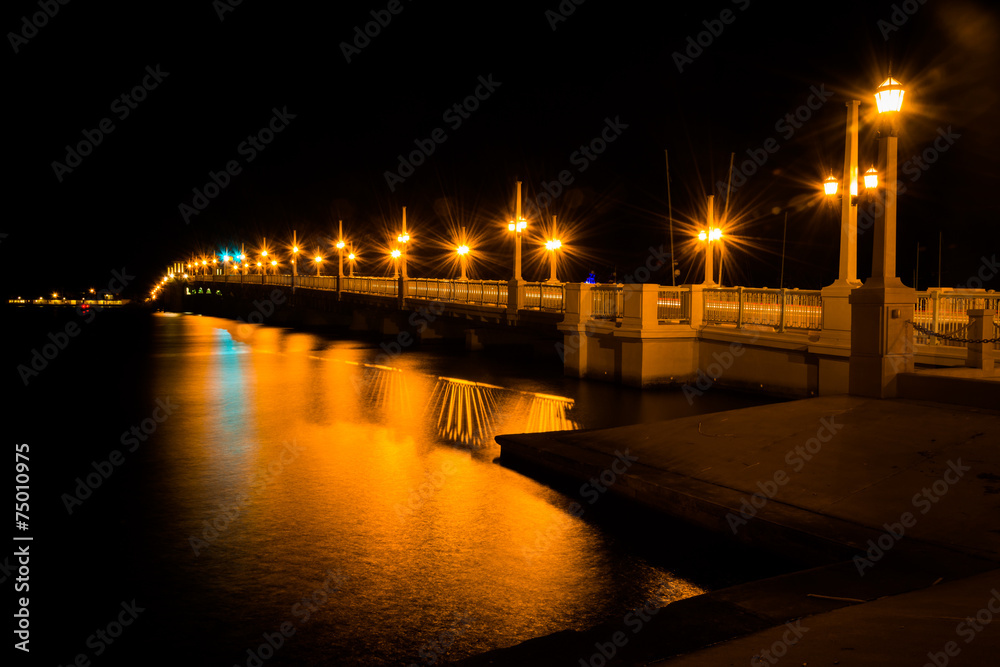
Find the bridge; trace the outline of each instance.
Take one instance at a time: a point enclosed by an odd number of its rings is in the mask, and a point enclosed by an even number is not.
[[[614,381],[636,386],[679,385],[691,392],[704,392],[715,384],[792,396],[847,393],[851,354],[851,323],[843,317],[844,298],[833,287],[822,290],[776,289],[703,285],[603,284],[378,277],[263,275],[195,275],[172,278],[184,310],[206,312],[219,300],[242,303],[242,319],[254,323],[252,303],[278,299],[306,323],[345,324],[351,329],[398,336],[401,341],[464,337],[467,347],[533,341],[536,349],[561,356],[567,375]],[[967,367],[992,370],[1000,324],[1000,295],[993,291],[934,288],[919,292],[902,334],[909,365],[901,370]],[[268,320],[275,323],[287,321],[283,316]]]

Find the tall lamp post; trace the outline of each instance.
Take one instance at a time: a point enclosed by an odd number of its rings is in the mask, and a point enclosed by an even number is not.
[[[873,248],[872,273],[863,285],[850,294],[851,314],[851,346],[849,388],[850,394],[889,399],[898,395],[897,375],[914,370],[914,332],[911,325],[917,296],[913,289],[905,286],[895,274],[897,179],[897,149],[900,113],[905,91],[898,81],[890,76],[877,89],[875,95],[880,122],[877,174],[881,175],[877,188]]]
[[[546,242],[545,247],[550,253],[550,266],[551,272],[548,282],[558,283],[557,272],[557,256],[556,251],[560,249],[562,244],[558,237],[556,224],[557,216],[552,216],[552,238]]]
[[[336,245],[338,252],[338,277],[342,278],[344,276],[343,267],[343,252],[345,247],[345,243],[343,237],[343,232],[342,219],[338,223],[338,241]]]
[[[460,281],[467,282],[467,256],[469,252],[469,247],[464,244],[457,247],[457,253],[459,256],[460,269],[461,273],[460,277]]]
[[[822,394],[844,393],[849,390],[849,364],[844,364],[844,357],[848,355],[851,348],[852,308],[849,299],[853,291],[862,285],[857,278],[858,153],[859,100],[851,100],[846,103],[845,143],[843,168],[840,179],[831,174],[823,183],[824,194],[831,199],[840,194],[841,198],[838,278],[821,290],[823,320],[818,342],[834,355],[820,361],[819,389]],[[874,193],[877,182],[877,173],[873,168],[866,173],[864,180],[867,193]]]
[[[705,244],[705,277],[703,285],[708,287],[715,286],[712,242],[721,241],[722,235],[722,230],[715,226],[714,211],[714,195],[708,195],[707,220],[707,229],[699,231],[698,239]]]
[[[461,273],[460,280],[467,283],[467,257],[470,250],[467,244],[466,228],[462,227],[459,241],[459,245],[456,249],[459,259],[460,269]]]
[[[397,240],[401,245],[401,276],[404,281],[408,279],[407,266],[407,245],[410,238],[406,226],[406,209],[405,205],[402,209],[402,232],[397,236]]]
[[[518,281],[522,281],[521,263],[521,235],[526,230],[527,222],[522,216],[521,209],[521,181],[516,181],[516,188],[515,218],[508,223],[508,230],[514,233],[515,239],[515,250],[513,280]]]

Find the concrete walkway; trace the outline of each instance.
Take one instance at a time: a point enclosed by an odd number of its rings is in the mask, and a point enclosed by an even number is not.
[[[788,644],[785,664],[925,664],[928,652],[942,651],[953,640],[961,651],[951,664],[999,664],[981,657],[1000,655],[1000,623],[983,628],[969,644],[955,634],[957,623],[987,608],[992,591],[1000,582],[1000,412],[909,400],[876,400],[842,396],[811,399],[607,430],[499,436],[504,464],[545,477],[597,481],[613,493],[747,543],[821,563],[821,567],[714,592],[667,606],[648,625],[659,628],[630,639],[606,664],[648,664],[676,655],[669,664],[744,665],[779,640]],[[614,629],[606,626],[586,633],[563,633],[474,658],[467,664],[586,664]],[[792,647],[788,639],[797,619],[809,629]]]

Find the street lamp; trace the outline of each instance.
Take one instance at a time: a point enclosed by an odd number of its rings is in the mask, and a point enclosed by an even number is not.
[[[348,254],[349,266],[349,277],[354,277],[354,266],[356,258],[356,254],[352,252]]]
[[[880,120],[878,147],[878,165],[875,173],[876,199],[872,267],[871,275],[862,286],[851,293],[849,300],[851,307],[851,346],[849,388],[851,394],[881,398],[897,397],[899,392],[897,375],[914,370],[914,352],[912,323],[916,300],[915,290],[904,286],[896,274],[897,153],[899,118],[905,91],[898,81],[890,76],[874,91]]]
[[[317,273],[317,277],[321,276],[321,265],[324,259],[319,255],[315,255],[314,261],[316,265]]]
[[[521,215],[521,181],[516,181],[516,195],[515,218],[508,223],[508,230],[514,233],[515,237],[515,249],[514,270],[513,279],[517,281],[522,281],[521,268],[521,235],[526,230],[527,222]]]
[[[883,183],[879,194],[881,206],[877,206],[876,213],[872,278],[886,286],[893,285],[902,286],[895,272],[897,173],[898,116],[901,109],[905,91],[898,81],[889,76],[876,90],[875,97],[882,125],[879,140],[879,172],[882,176]]]
[[[824,190],[826,195],[832,196],[837,194],[839,185],[839,181],[831,174],[824,182]]]

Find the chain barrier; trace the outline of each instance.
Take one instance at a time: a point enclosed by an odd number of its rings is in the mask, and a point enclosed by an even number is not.
[[[979,344],[1000,343],[1000,337],[989,339],[975,339],[963,338],[952,334],[936,333],[926,327],[910,322],[915,330],[923,334],[945,340],[970,344]],[[969,324],[953,333],[958,333],[968,328]],[[995,327],[1000,327],[997,323],[994,323]]]

